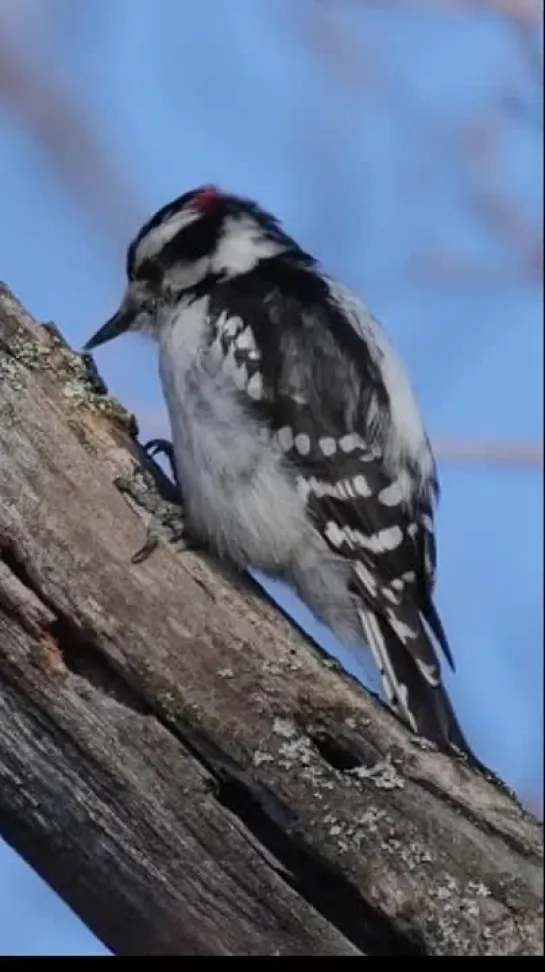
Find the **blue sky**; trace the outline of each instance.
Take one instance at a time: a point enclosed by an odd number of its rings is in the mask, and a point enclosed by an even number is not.
[[[193,185],[213,181],[255,197],[281,217],[295,236],[368,301],[408,363],[432,437],[541,441],[542,355],[541,288],[518,272],[511,248],[476,217],[470,202],[470,178],[459,158],[459,131],[498,112],[498,93],[509,82],[532,101],[533,92],[510,33],[498,19],[408,13],[363,15],[349,2],[339,19],[349,43],[336,68],[306,43],[322,2],[277,0],[201,0],[115,0],[48,0],[49,14],[25,49],[56,83],[62,83],[94,129],[105,156],[123,184],[131,206],[120,207],[117,231],[106,227],[92,207],[70,190],[40,143],[15,114],[0,115],[0,183],[2,187],[1,275],[38,319],[54,319],[76,349],[110,315],[122,291],[126,239],[154,209]],[[538,799],[542,776],[542,483],[539,469],[441,462],[438,601],[457,661],[457,674],[447,681],[461,720],[477,752],[524,796]],[[0,954],[106,954],[106,950],[13,852],[0,843]],[[153,352],[135,336],[96,354],[110,388],[139,416],[144,437],[166,427]],[[496,178],[524,214],[538,222],[541,205],[539,132],[514,118],[503,126],[495,150],[501,162]],[[493,270],[482,280],[429,281],[422,272],[433,257],[447,250]],[[277,596],[344,661],[343,652],[283,590]],[[352,63],[345,51],[360,51]]]

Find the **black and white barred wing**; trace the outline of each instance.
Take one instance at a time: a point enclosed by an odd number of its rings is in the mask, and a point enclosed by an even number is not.
[[[353,564],[352,586],[363,635],[378,665],[388,702],[416,732],[466,748],[447,698],[441,686],[439,664],[429,628],[452,662],[448,646],[432,602],[435,556],[431,497],[407,500],[407,470],[401,469],[395,480],[385,470],[379,442],[369,434],[365,417],[381,404],[371,396],[381,396],[380,380],[366,356],[363,340],[351,330],[334,331],[322,308],[303,307],[290,297],[284,300],[281,332],[275,328],[275,320],[254,307],[226,321],[222,331],[225,351],[235,357],[240,382],[251,404],[274,432],[307,505],[309,516],[332,550]],[[277,294],[274,303],[274,314],[279,314]],[[354,360],[354,338],[360,359]]]

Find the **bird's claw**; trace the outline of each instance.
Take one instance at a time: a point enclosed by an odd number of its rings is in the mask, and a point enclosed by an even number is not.
[[[166,454],[170,461],[173,457],[173,447],[171,442],[164,438],[159,437],[150,440],[143,445],[144,451],[153,456],[161,453]]]
[[[179,486],[179,483],[173,446],[171,442],[164,438],[154,438],[145,443],[142,447],[145,453],[151,457],[155,458],[159,455],[164,455],[170,465],[172,477]]]
[[[159,537],[163,536],[169,544],[179,544],[177,553],[185,553],[189,551],[202,552],[208,548],[194,535],[186,523],[182,508],[174,514],[170,512],[166,520],[153,516],[147,526],[144,542],[140,548],[131,556],[131,563],[136,564],[141,564],[154,552],[159,543]],[[168,529],[165,537],[165,527]]]
[[[131,556],[130,560],[132,564],[140,564],[147,560],[157,547],[159,543],[159,535],[152,529],[151,524],[147,527],[145,539],[143,545]]]
[[[142,564],[154,552],[158,545],[159,537],[163,536],[169,544],[179,544],[178,552],[183,553],[190,551],[203,552],[207,550],[206,546],[192,531],[186,520],[183,502],[183,497],[177,475],[176,464],[172,443],[165,438],[155,438],[142,445],[142,449],[147,455],[154,457],[160,454],[165,455],[171,467],[173,479],[178,489],[178,501],[174,503],[169,503],[157,514],[152,515],[147,525],[144,543],[131,557],[131,563],[136,564]]]

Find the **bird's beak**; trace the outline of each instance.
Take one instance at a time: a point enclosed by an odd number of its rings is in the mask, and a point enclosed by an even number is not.
[[[134,318],[134,311],[131,307],[124,303],[116,314],[115,314],[88,340],[84,346],[84,351],[88,351],[113,339],[124,333],[130,328]]]

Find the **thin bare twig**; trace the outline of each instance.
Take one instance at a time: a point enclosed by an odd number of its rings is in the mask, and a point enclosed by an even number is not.
[[[441,438],[435,441],[434,446],[438,457],[444,460],[474,464],[499,465],[516,467],[543,468],[543,445],[538,442],[508,441],[485,441]]]

